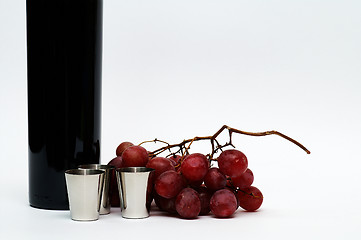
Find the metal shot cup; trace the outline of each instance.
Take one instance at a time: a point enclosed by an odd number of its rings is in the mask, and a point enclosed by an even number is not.
[[[79,221],[90,221],[99,219],[100,201],[101,197],[103,188],[104,171],[100,170],[84,169],[71,169],[66,171],[65,170],[65,174],[71,217],[71,219]]]
[[[97,164],[88,164],[84,165],[79,165],[78,168],[81,169],[89,169],[100,170],[104,171],[104,182],[101,201],[100,206],[100,214],[102,215],[109,214],[110,212],[110,201],[109,196],[110,178],[112,173],[115,169],[115,167],[113,166]]]
[[[122,217],[127,218],[145,218],[149,216],[149,207],[147,204],[147,194],[149,194],[149,188],[148,184],[151,184],[149,180],[150,174],[154,169],[143,167],[131,167],[127,168],[121,168],[116,170],[116,173],[119,191],[120,199],[121,213]]]

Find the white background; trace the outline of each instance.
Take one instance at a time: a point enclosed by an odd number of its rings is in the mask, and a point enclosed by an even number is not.
[[[0,239],[7,239],[111,239],[184,239],[188,238],[293,239],[361,239],[361,111],[359,107],[361,95],[361,2],[357,0],[304,0],[296,1],[274,0],[263,1],[227,0],[104,0],[104,31],[102,121],[102,163],[107,163],[115,154],[115,148],[123,140],[135,142],[157,138],[173,143],[197,136],[213,135],[223,124],[246,131],[262,131],[275,129],[297,139],[313,152],[308,155],[296,146],[277,136],[257,137],[234,135],[236,147],[246,154],[255,176],[254,184],[264,193],[264,203],[258,212],[250,213],[238,210],[231,219],[218,219],[211,216],[201,217],[195,220],[185,220],[152,212],[152,217],[141,220],[124,220],[118,209],[94,222],[77,222],[70,220],[69,211],[50,211],[31,208],[28,204],[26,50],[25,0],[0,0],[0,157],[1,163],[0,186]],[[210,149],[207,144],[198,148],[205,153]]]

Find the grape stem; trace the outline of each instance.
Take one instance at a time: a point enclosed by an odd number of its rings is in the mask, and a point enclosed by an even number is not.
[[[159,142],[163,143],[169,146],[170,144],[164,141],[160,140],[156,138],[154,140],[150,140],[144,141],[139,144],[140,145],[147,143],[154,142],[154,143]]]
[[[253,193],[254,192],[248,193],[240,188],[233,185],[233,184],[230,177],[227,177],[228,183],[230,185],[225,186],[235,193],[240,192],[241,192],[245,194],[249,195],[255,198],[263,198],[263,196],[258,196]]]
[[[216,133],[211,136],[196,137],[189,139],[184,140],[180,143],[176,144],[170,144],[166,142],[156,139],[155,140],[142,142],[141,144],[148,142],[156,142],[158,141],[166,144],[167,145],[153,151],[148,154],[153,157],[168,150],[168,151],[172,152],[168,155],[171,155],[181,153],[183,158],[186,153],[188,153],[188,150],[193,142],[201,140],[210,140],[212,148],[212,152],[208,156],[211,161],[215,153],[225,147],[230,146],[235,147],[232,143],[232,133],[236,133],[245,135],[254,136],[258,136],[277,135],[293,143],[302,149],[308,154],[310,154],[310,151],[300,143],[297,141],[277,131],[271,130],[273,131],[257,132],[249,132],[243,131],[230,127],[224,124]],[[229,137],[229,141],[222,145],[216,139],[224,130],[228,130]],[[170,149],[178,147],[179,149],[174,152],[170,151]],[[185,146],[188,142],[189,144],[186,148]]]
[[[258,196],[253,193],[254,192],[248,193],[245,191],[241,189],[238,188],[237,187],[236,192],[241,192],[247,195],[249,195],[255,198],[262,198],[263,200],[263,196],[258,195]]]

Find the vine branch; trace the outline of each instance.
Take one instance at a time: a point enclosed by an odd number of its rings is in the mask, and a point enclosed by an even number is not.
[[[245,135],[254,136],[258,136],[277,135],[293,143],[302,149],[308,154],[310,154],[310,151],[300,143],[292,138],[291,138],[286,135],[274,130],[270,131],[260,132],[249,132],[236,129],[230,127],[224,124],[216,133],[210,136],[196,137],[189,139],[184,140],[180,143],[176,144],[170,144],[166,142],[156,139],[155,140],[142,142],[141,144],[148,142],[156,142],[158,141],[166,144],[167,145],[153,151],[154,152],[149,152],[150,156],[155,156],[165,151],[169,150],[173,148],[180,148],[176,152],[170,154],[173,154],[181,152],[183,156],[187,153],[190,146],[194,141],[206,140],[210,140],[212,149],[212,152],[208,155],[210,159],[213,159],[213,155],[218,151],[227,146],[235,147],[232,142],[232,133],[236,133]],[[228,130],[229,137],[229,141],[222,145],[216,139],[224,130]],[[186,148],[186,146],[189,142],[189,144]]]

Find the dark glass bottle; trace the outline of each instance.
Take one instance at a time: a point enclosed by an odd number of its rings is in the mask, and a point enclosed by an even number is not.
[[[65,183],[64,170],[75,168],[81,164],[100,163],[101,100],[102,32],[102,0],[27,0],[26,4],[27,16],[27,55],[28,77],[28,123],[29,157],[29,201],[31,206],[46,209],[69,209]]]

